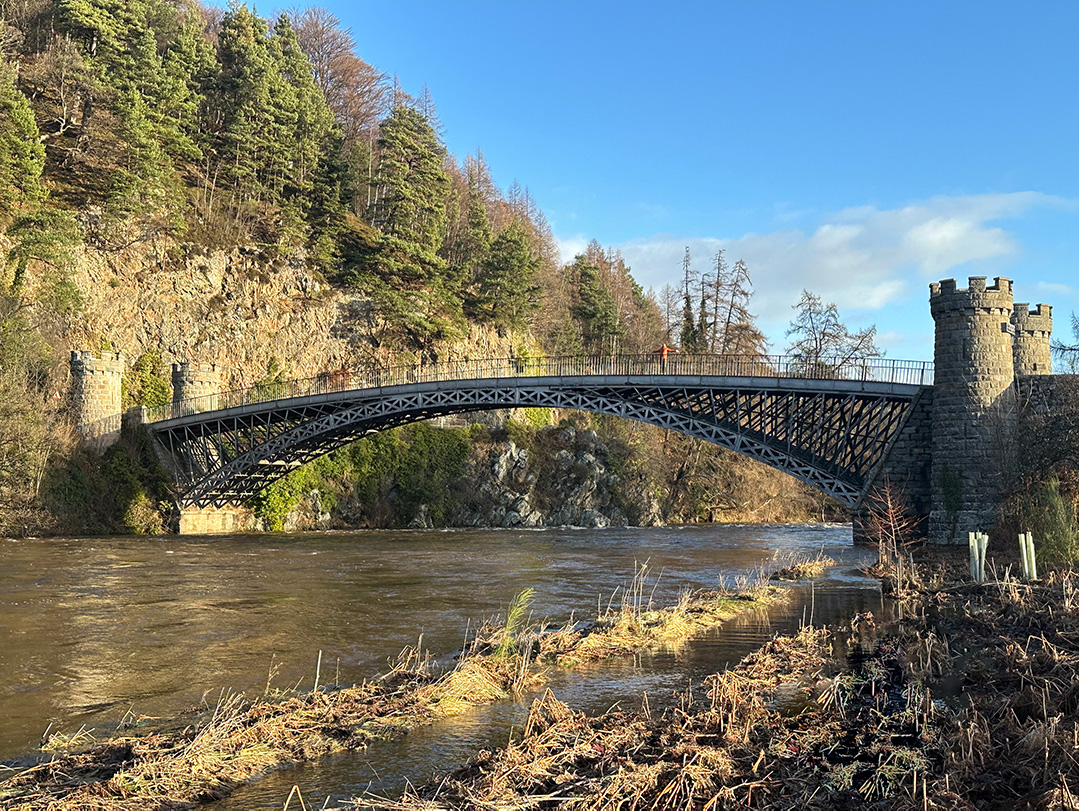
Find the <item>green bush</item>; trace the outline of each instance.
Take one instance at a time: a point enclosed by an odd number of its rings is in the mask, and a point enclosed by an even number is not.
[[[1021,530],[1032,532],[1039,557],[1047,565],[1060,567],[1074,565],[1079,559],[1079,521],[1077,517],[1075,503],[1061,492],[1059,481],[1055,478],[1042,482],[1037,482],[1030,487],[1021,505]]]
[[[91,451],[84,450],[55,464],[44,476],[40,497],[43,504],[57,519],[62,531],[73,533],[112,533],[157,534],[163,531],[165,522],[164,512],[169,506],[169,479],[152,450],[146,432],[142,429],[134,439],[118,442],[99,455]]]
[[[511,419],[505,422],[503,428],[507,439],[513,442],[518,446],[529,450],[533,447],[536,435],[536,428],[528,422],[521,422]]]
[[[168,404],[172,398],[171,382],[166,375],[161,351],[149,351],[141,354],[127,371],[122,380],[122,406],[125,410],[137,405],[152,407]]]
[[[389,507],[387,518],[396,526],[406,525],[415,515],[421,505],[427,504],[434,523],[444,524],[459,504],[452,487],[464,474],[471,447],[472,429],[436,429],[424,422],[381,432],[355,442],[337,451],[314,460],[265,488],[251,502],[256,514],[268,529],[280,531],[287,516],[309,491],[319,492],[321,510],[333,511],[346,490],[375,519],[372,523],[384,523],[382,513]]]

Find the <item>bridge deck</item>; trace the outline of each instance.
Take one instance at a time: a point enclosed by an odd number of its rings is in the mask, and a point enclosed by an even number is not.
[[[191,414],[349,392],[378,391],[397,386],[426,384],[471,385],[479,381],[544,380],[552,382],[569,377],[633,381],[641,384],[702,385],[707,377],[712,385],[728,379],[736,379],[743,385],[852,391],[857,383],[915,387],[933,384],[932,363],[874,358],[853,361],[830,358],[813,360],[787,356],[735,357],[716,355],[672,355],[666,358],[651,354],[596,358],[558,357],[481,359],[375,369],[338,370],[295,381],[272,382],[148,409],[148,422],[170,421]]]
[[[165,456],[170,459],[185,503],[202,506],[241,502],[295,467],[367,434],[407,423],[462,412],[519,407],[572,409],[613,415],[645,422],[719,444],[785,471],[853,506],[860,498],[875,469],[898,434],[924,386],[928,367],[859,367],[857,375],[783,376],[761,363],[736,367],[756,374],[730,374],[731,366],[716,364],[662,364],[650,358],[613,369],[609,358],[590,365],[561,366],[558,374],[535,374],[553,366],[501,369],[502,374],[448,377],[417,366],[403,375],[379,375],[357,388],[353,377],[340,374],[186,401],[158,412],[149,426]],[[406,380],[423,374],[432,379]]]

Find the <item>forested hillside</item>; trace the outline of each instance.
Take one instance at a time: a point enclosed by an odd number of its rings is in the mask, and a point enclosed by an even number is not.
[[[453,156],[442,142],[435,103],[425,88],[413,96],[358,54],[350,34],[328,12],[314,7],[265,19],[241,3],[224,10],[189,0],[0,0],[0,229],[6,260],[0,283],[0,531],[30,531],[82,522],[98,530],[152,529],[168,490],[146,453],[127,447],[98,460],[76,450],[64,410],[68,349],[116,348],[129,355],[125,402],[154,404],[170,398],[165,364],[175,360],[239,361],[226,353],[252,323],[289,295],[287,315],[301,334],[309,311],[342,313],[325,334],[347,335],[349,354],[315,354],[309,364],[434,359],[459,354],[483,339],[485,349],[519,353],[596,354],[652,351],[664,343],[694,351],[761,353],[767,346],[752,322],[750,271],[741,260],[729,268],[721,252],[707,273],[696,273],[687,254],[681,289],[668,288],[657,300],[636,283],[621,256],[593,241],[584,253],[563,266],[544,214],[527,189],[516,181],[501,189],[481,154]],[[641,427],[598,422],[620,464],[660,500],[666,520],[752,516],[759,500],[743,486],[747,464],[717,450]],[[162,333],[131,323],[139,318],[169,320],[165,302],[182,302],[188,290],[173,280],[178,268],[205,274],[212,295],[197,316],[212,325],[216,316],[250,308],[251,320],[203,336],[165,341]],[[289,347],[268,342],[247,348],[247,360],[258,355],[268,381],[311,369],[289,368]],[[785,483],[785,500],[811,504],[804,491]],[[232,368],[232,382],[254,382],[249,371]],[[88,499],[99,505],[91,519],[79,505]],[[754,480],[774,475],[752,468]]]

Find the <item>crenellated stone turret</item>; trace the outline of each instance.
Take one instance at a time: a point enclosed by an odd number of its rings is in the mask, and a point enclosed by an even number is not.
[[[1013,342],[1011,332],[1013,305],[1012,282],[1002,277],[987,287],[984,277],[971,277],[967,289],[958,289],[954,278],[930,285],[930,306],[935,325],[935,370],[933,405],[930,540],[939,543],[962,543],[970,531],[987,531],[996,524],[1015,419]]]
[[[216,409],[220,392],[220,375],[215,363],[187,362],[172,364],[173,405],[177,405],[182,401],[187,401],[183,408],[185,413],[201,412]]]
[[[1033,375],[1052,375],[1051,346],[1052,320],[1052,307],[1045,304],[1038,304],[1033,310],[1025,303],[1015,304],[1011,320],[1014,333],[1013,345],[1014,372],[1017,377]]]
[[[122,403],[122,381],[125,369],[125,360],[122,353],[109,351],[100,353],[85,351],[72,351],[70,358],[72,415],[82,438],[94,440],[103,445],[107,445],[119,437]]]

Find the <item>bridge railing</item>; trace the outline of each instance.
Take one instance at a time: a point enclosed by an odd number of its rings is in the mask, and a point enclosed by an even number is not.
[[[670,354],[666,358],[654,353],[645,355],[626,355],[603,357],[583,357],[563,356],[472,359],[380,368],[338,369],[305,379],[257,384],[250,387],[182,401],[148,409],[148,422],[241,405],[350,390],[437,381],[606,375],[617,376],[676,376],[709,377],[722,376],[867,381],[921,385],[931,385],[933,381],[933,363],[875,358],[856,360],[825,358],[810,360],[795,356],[739,356]]]

